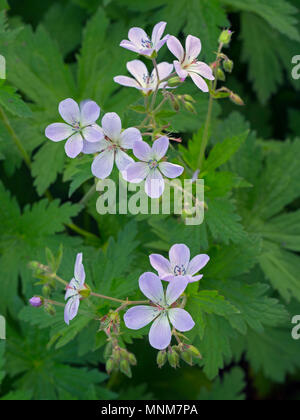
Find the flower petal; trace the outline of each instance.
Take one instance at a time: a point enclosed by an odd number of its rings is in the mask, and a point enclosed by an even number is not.
[[[118,149],[116,152],[116,165],[120,172],[122,172],[126,170],[128,166],[134,162],[134,161],[129,155],[122,151],[123,150]]]
[[[185,310],[180,308],[173,308],[168,310],[168,313],[169,319],[171,323],[178,331],[183,332],[191,330],[195,325],[195,323],[192,318],[190,314]]]
[[[77,281],[76,281],[74,277],[66,287],[65,300],[67,300],[69,298],[78,294],[78,287],[79,285]]]
[[[201,76],[193,72],[190,72],[189,74],[191,77],[193,81],[198,88],[204,92],[209,92],[209,90],[207,84]]]
[[[82,153],[87,154],[93,154],[102,151],[108,147],[107,141],[103,139],[104,140],[95,143],[91,143],[84,140],[83,144],[83,148]]]
[[[139,48],[134,44],[130,41],[126,40],[122,40],[124,41],[121,41],[120,46],[127,49],[137,53],[139,53],[140,49],[141,48]]]
[[[153,254],[149,256],[150,260],[150,263],[155,270],[157,270],[159,277],[162,277],[171,273],[171,267],[170,263],[166,258],[161,255],[157,254]]]
[[[186,270],[190,261],[190,251],[188,247],[186,245],[182,244],[176,244],[170,248],[169,254],[170,260],[172,267],[175,267],[177,264],[179,267],[183,266]]]
[[[186,277],[182,276],[178,276],[171,280],[167,288],[166,293],[166,304],[171,305],[182,295],[186,288],[188,284],[188,280]]]
[[[181,63],[178,61],[174,61],[174,66],[175,70],[181,80],[182,79],[184,81],[188,75],[189,74],[186,70],[182,68]]]
[[[80,133],[75,133],[77,134],[72,135],[67,141],[65,145],[65,151],[68,157],[73,158],[77,157],[82,151],[83,147],[83,139]]]
[[[134,183],[139,183],[143,181],[149,175],[150,169],[147,163],[143,162],[134,162],[128,166],[124,172],[126,172],[127,173],[123,175],[125,179],[129,182]]]
[[[162,196],[163,193],[165,188],[165,182],[159,170],[155,169],[156,170],[151,170],[149,174],[146,179],[145,187],[145,191],[148,196],[153,199],[156,199]]]
[[[117,83],[123,86],[129,87],[133,87],[139,89],[139,90],[143,89],[141,87],[135,79],[125,76],[115,76],[113,80]]]
[[[152,151],[153,157],[153,158],[159,161],[165,156],[168,150],[169,146],[169,141],[168,137],[164,137],[166,136],[162,137],[161,137],[153,143]]]
[[[60,141],[64,140],[73,134],[74,134],[74,129],[70,126],[64,123],[55,123],[51,124],[46,128],[45,133],[46,137],[53,141],[57,142]]]
[[[66,324],[69,325],[69,322],[73,319],[74,319],[78,312],[79,305],[80,301],[80,297],[78,296],[74,296],[70,298],[66,304],[64,312],[64,319]]]
[[[124,314],[124,320],[126,327],[135,330],[142,328],[147,325],[151,322],[159,315],[160,311],[158,308],[143,305],[139,305],[131,308]]]
[[[190,35],[188,35],[186,39],[186,56],[187,56],[189,61],[192,61],[196,59],[200,53],[201,51],[201,43],[200,39],[194,36]]]
[[[157,43],[160,41],[163,34],[165,30],[167,23],[162,21],[162,22],[157,23],[154,27],[152,33],[152,42],[154,47],[156,47]]]
[[[166,78],[172,73],[173,69],[173,64],[165,62],[161,62],[163,63],[159,63],[157,67],[158,67],[158,71],[160,80],[162,80]],[[153,75],[156,74],[155,69]]]
[[[199,73],[200,75],[209,80],[214,80],[215,78],[212,70],[206,63],[198,61],[195,66],[195,72]]]
[[[184,168],[182,166],[174,164],[167,162],[162,162],[159,164],[159,168],[165,177],[166,176],[167,178],[171,178],[171,179],[179,177],[184,172]]]
[[[171,52],[179,61],[183,61],[184,57],[184,50],[180,42],[176,37],[172,36],[170,36],[167,41],[167,44],[168,48]]]
[[[151,160],[152,154],[152,150],[148,144],[146,142],[142,141],[138,141],[134,143],[133,150],[134,155],[139,159],[144,162],[149,162],[147,161]]]
[[[110,113],[106,113],[103,118],[102,121],[102,128],[104,132],[104,133],[108,138],[113,139],[118,138],[120,135],[122,127],[121,124],[121,120],[119,116],[115,113],[114,112]]]
[[[155,348],[155,349],[162,350],[168,347],[171,341],[171,330],[169,322],[167,315],[167,313],[162,313],[154,322],[151,327],[149,334],[149,341],[151,346]]]
[[[146,47],[143,45],[143,41],[149,40],[149,38],[145,31],[143,29],[136,27],[134,27],[130,29],[128,35],[129,40],[141,49],[144,49]]]
[[[145,272],[139,279],[139,285],[140,289],[145,296],[153,302],[157,304],[162,305],[165,303],[164,292],[163,288],[162,283],[158,276],[153,273],[149,272]]]
[[[97,125],[95,124],[84,128],[82,131],[83,136],[86,141],[93,143],[98,142],[104,138],[103,130]]]
[[[83,254],[82,253],[78,253],[76,259],[74,270],[74,276],[77,281],[78,281],[80,286],[84,286],[83,285],[85,281],[85,272],[84,267],[82,262],[83,256]]]
[[[203,277],[203,275],[194,276],[188,275],[186,276],[190,284],[191,283],[196,282],[202,279]]]
[[[146,66],[142,61],[138,60],[134,60],[127,63],[127,67],[128,71],[132,74],[141,86],[144,87],[147,85],[147,80],[149,76],[149,74],[148,70]]]
[[[99,154],[94,160],[91,167],[93,175],[98,178],[100,179],[104,179],[108,177],[111,173],[113,169],[114,161],[114,151],[111,151],[106,149],[106,150]]]
[[[62,118],[68,123],[74,126],[75,125],[80,124],[80,109],[77,103],[73,99],[69,98],[67,99],[62,101],[59,105],[59,112]]]
[[[196,274],[197,273],[208,263],[210,259],[208,255],[204,254],[200,254],[193,258],[188,265],[187,274],[192,275]]]
[[[96,102],[91,100],[87,100],[82,103],[81,104],[80,108],[81,112],[81,122],[82,126],[85,126],[93,124],[97,121],[100,115],[100,108]]]
[[[133,149],[134,144],[138,141],[142,141],[142,136],[140,132],[137,128],[132,127],[123,131],[121,135],[121,146],[126,149]]]

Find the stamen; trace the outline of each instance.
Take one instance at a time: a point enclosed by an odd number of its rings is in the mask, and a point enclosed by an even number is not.
[[[175,276],[182,276],[186,275],[186,267],[185,269],[184,265],[178,266],[180,265],[176,265],[174,269],[174,272]]]

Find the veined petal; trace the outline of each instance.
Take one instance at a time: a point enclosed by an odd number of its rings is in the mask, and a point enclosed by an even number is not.
[[[157,23],[154,27],[152,33],[152,42],[154,47],[156,47],[157,43],[160,41],[163,34],[165,30],[167,23],[162,21],[162,22]]]
[[[173,69],[173,64],[170,64],[166,62],[163,62],[157,65],[158,69],[159,78],[160,80],[164,80],[166,78],[172,73]],[[152,81],[151,86],[154,90],[157,84],[157,77],[156,70],[154,69],[151,74],[151,79]],[[166,84],[168,82],[164,82],[160,84],[160,88],[163,88]]]
[[[160,314],[160,310],[157,308],[149,306],[141,305],[140,306],[136,306],[131,308],[126,312],[124,316],[124,320],[126,327],[135,330],[142,328],[147,325],[151,322]]]
[[[80,116],[81,118],[79,105],[73,99],[69,98],[64,100],[59,104],[59,112],[62,118],[68,123],[74,126],[75,125],[79,125],[80,123]]]
[[[141,132],[136,128],[134,126],[123,131],[121,135],[121,146],[126,149],[133,149],[134,144],[138,141],[142,141],[142,137]]]
[[[192,276],[197,273],[208,263],[210,259],[208,255],[204,254],[200,254],[193,258],[188,265],[187,274],[192,275]]]
[[[167,162],[161,162],[159,165],[159,169],[161,170],[162,174],[168,178],[172,178],[171,179],[179,177],[184,172],[184,168],[182,166],[174,164]]]
[[[182,244],[177,244],[173,246],[172,246],[169,252],[169,256],[172,267],[178,266],[187,269],[188,265],[190,261],[190,251],[188,247],[186,245]]]
[[[93,154],[102,151],[108,147],[108,142],[104,139],[100,141],[95,143],[91,143],[85,140],[83,142],[83,148],[82,153],[87,154]]]
[[[147,163],[143,162],[134,162],[127,167],[124,172],[125,172],[123,176],[128,182],[135,183],[139,183],[143,181],[149,175],[150,171],[150,169]]]
[[[133,150],[134,155],[139,159],[144,162],[149,162],[147,161],[151,160],[152,154],[152,150],[148,144],[146,142],[142,141],[138,141],[134,143]]]
[[[113,80],[117,83],[123,86],[129,87],[133,87],[138,89],[141,90],[142,88],[136,80],[132,78],[125,76],[115,76]]]
[[[95,124],[84,128],[82,131],[83,136],[86,141],[93,143],[101,141],[104,137],[103,131],[100,127]]]
[[[139,279],[139,285],[140,289],[144,295],[154,303],[159,304],[157,305],[162,305],[165,303],[164,292],[163,288],[162,283],[158,276],[153,273],[149,272],[145,272]]]
[[[157,270],[159,277],[163,277],[170,274],[171,272],[171,265],[169,261],[164,257],[161,255],[157,254],[153,254],[149,256],[150,260],[150,263],[155,270]]]
[[[113,168],[114,162],[114,152],[115,151],[106,149],[106,150],[99,154],[94,160],[91,167],[93,175],[98,178],[100,179],[104,179],[108,177],[111,173]]]
[[[193,72],[189,72],[189,74],[191,77],[196,86],[201,90],[206,93],[210,91],[209,90],[207,84],[201,76]]]
[[[69,322],[73,319],[74,319],[78,312],[79,305],[80,301],[80,297],[78,295],[70,298],[66,304],[64,312],[64,319],[67,325],[69,325]]]
[[[102,128],[106,136],[111,139],[119,138],[121,131],[122,127],[121,124],[121,120],[119,116],[115,113],[114,112],[110,113],[106,113],[103,118],[102,121]]]
[[[198,61],[194,66],[193,64],[193,71],[200,74],[203,77],[209,80],[213,80],[215,79],[212,69],[206,63]]]
[[[190,314],[185,310],[180,308],[173,308],[168,310],[168,313],[169,319],[171,323],[178,331],[183,332],[191,330],[195,325],[195,323],[192,318]]]
[[[70,283],[66,286],[65,300],[67,300],[69,298],[78,294],[78,287],[79,285],[77,281],[73,278]]]
[[[93,124],[97,121],[100,115],[100,108],[96,102],[91,100],[89,100],[82,102],[80,108],[81,114],[81,122],[82,126],[85,126]]]
[[[167,41],[167,44],[168,48],[171,52],[179,61],[183,61],[185,53],[184,54],[184,50],[180,42],[176,37],[172,36],[170,36]]]
[[[78,281],[80,286],[84,286],[83,285],[85,281],[85,272],[84,267],[82,262],[83,256],[83,254],[82,253],[78,253],[76,259],[74,270],[74,274],[75,280],[77,280]]]
[[[65,145],[65,151],[68,157],[73,158],[77,157],[82,151],[83,147],[83,139],[80,133],[76,133],[70,137],[67,141]]]
[[[203,277],[203,275],[194,276],[188,275],[186,276],[190,284],[191,283],[196,282],[202,279]]]
[[[166,35],[164,38],[157,42],[157,45],[156,43],[155,48],[156,52],[158,52],[166,43],[169,38],[170,35]]]
[[[181,79],[185,80],[188,75],[188,72],[184,69],[182,67],[180,62],[178,61],[174,61],[174,66],[175,70],[179,77]]]
[[[168,137],[164,137],[166,136],[162,137],[161,137],[153,143],[152,151],[153,157],[153,158],[159,161],[165,156],[168,150],[169,146],[169,141]]]
[[[149,38],[145,31],[143,29],[136,27],[134,27],[130,29],[128,35],[129,40],[141,49],[145,49],[146,46],[144,44],[145,41],[149,41]]]
[[[142,61],[138,60],[134,60],[127,63],[127,68],[128,70],[134,77],[142,87],[146,87],[149,74],[148,70],[146,66]]]
[[[171,341],[171,330],[167,314],[168,313],[164,312],[155,320],[151,327],[149,334],[149,339],[150,345],[156,349],[161,350],[162,350],[168,347]]]
[[[188,280],[186,277],[182,276],[177,276],[172,280],[170,281],[166,291],[166,304],[171,305],[182,295],[186,288],[188,284]]]
[[[121,41],[120,46],[127,49],[137,53],[139,53],[140,49],[141,48],[139,48],[134,44],[130,41],[126,40],[122,40],[124,41]]]
[[[74,135],[74,130],[71,126],[64,123],[55,123],[51,124],[46,128],[45,133],[46,137],[53,141],[58,142],[66,139],[72,135],[73,133]]]
[[[120,172],[122,172],[126,170],[128,166],[134,162],[134,161],[129,155],[122,151],[123,150],[118,149],[116,152],[116,165]]]
[[[158,169],[154,169],[153,171],[152,169],[146,179],[145,187],[145,191],[148,196],[153,199],[156,199],[162,196],[165,188],[165,182],[162,176],[162,175]]]
[[[201,51],[201,43],[200,39],[194,36],[190,35],[188,35],[186,39],[186,55],[189,61],[192,61],[196,59],[200,53]]]

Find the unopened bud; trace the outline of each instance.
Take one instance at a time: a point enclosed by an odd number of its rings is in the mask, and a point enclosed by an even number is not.
[[[225,30],[223,30],[219,38],[219,43],[226,44],[224,45],[230,44],[233,33],[231,30],[227,29]]]
[[[172,348],[171,351],[168,352],[168,359],[170,366],[176,369],[179,365],[179,356],[177,352]]]
[[[173,99],[172,97],[172,105],[175,111],[179,111],[180,109],[180,104],[178,100],[176,100],[178,99],[174,97]]]
[[[202,356],[198,349],[194,346],[190,345],[188,345],[186,349],[186,351],[192,355],[192,356],[197,358],[202,359]]]
[[[167,360],[167,354],[165,350],[161,351],[159,351],[157,355],[157,363],[159,368],[162,368],[165,364]]]
[[[192,113],[196,114],[196,111],[193,105],[189,102],[185,102],[185,104],[184,105],[186,110]]]
[[[228,73],[232,73],[234,65],[233,61],[229,59],[228,59],[223,62],[223,66],[224,70]]]
[[[240,98],[240,96],[232,92],[231,91],[230,98],[233,103],[234,103],[239,106],[243,106],[245,105],[244,101]]]
[[[217,79],[221,81],[225,81],[226,79],[226,78],[225,74],[221,68],[218,68],[217,73]]]
[[[114,360],[111,358],[109,358],[106,363],[106,370],[109,375],[113,370],[115,366]]]
[[[128,353],[128,358],[129,362],[132,366],[136,366],[137,365],[137,361],[135,355],[132,353]]]
[[[34,307],[41,307],[43,304],[43,299],[41,297],[36,296],[32,297],[29,301],[30,305]]]
[[[194,98],[190,95],[189,94],[185,94],[184,96],[184,100],[190,102],[194,103],[196,102]]]
[[[129,362],[125,359],[122,359],[120,363],[120,371],[124,374],[130,378],[132,377],[132,374]]]
[[[48,297],[50,295],[51,289],[49,285],[45,285],[42,289],[42,292],[45,297]]]
[[[115,361],[119,361],[121,358],[121,353],[120,349],[114,349],[112,355],[112,356]]]
[[[106,359],[110,357],[112,353],[112,343],[110,342],[109,341],[105,348],[104,353],[104,358]]]
[[[28,263],[28,267],[33,270],[35,270],[39,268],[40,264],[39,262],[35,261],[31,261]]]
[[[54,316],[55,316],[56,312],[56,311],[53,305],[48,304],[46,305],[45,306],[45,310],[49,315]]]
[[[193,366],[193,355],[192,357],[191,353],[185,351],[181,353],[181,357],[185,362],[191,366]]]
[[[173,87],[175,87],[182,83],[181,79],[177,76],[175,77],[173,77],[168,80],[168,86]]]

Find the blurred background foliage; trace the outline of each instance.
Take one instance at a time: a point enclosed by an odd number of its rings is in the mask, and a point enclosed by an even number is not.
[[[299,0],[37,0],[0,0],[0,52],[7,61],[7,81],[0,88],[0,105],[9,121],[1,118],[0,125],[0,235],[0,313],[7,317],[7,342],[0,342],[0,399],[254,399],[300,399],[300,368],[299,343],[291,340],[291,314],[300,314],[299,252],[300,248],[299,180],[300,142],[299,95],[300,81],[292,78],[292,57],[300,53]],[[192,230],[172,218],[138,218],[128,224],[130,217],[97,216],[94,197],[85,209],[78,203],[91,186],[90,162],[86,157],[72,162],[65,156],[63,146],[45,140],[44,128],[57,119],[58,102],[68,97],[78,100],[90,98],[98,102],[103,112],[118,112],[127,127],[136,123],[128,106],[139,100],[139,93],[133,89],[121,88],[113,82],[113,77],[126,71],[126,62],[135,58],[133,54],[119,47],[120,40],[127,38],[128,29],[135,25],[149,30],[156,22],[167,20],[167,32],[182,38],[189,34],[202,38],[201,60],[213,62],[221,29],[230,26],[234,33],[230,49],[226,52],[234,62],[234,70],[225,85],[242,96],[246,106],[237,110],[233,103],[221,100],[215,105],[211,144],[223,144],[216,154],[230,153],[218,166],[208,160],[206,184],[211,187],[207,195],[209,206],[205,224]],[[165,251],[175,242],[186,242],[195,253],[206,251],[212,256],[199,295],[189,303],[192,312],[197,314],[198,336],[192,336],[204,355],[204,365],[173,370],[167,367],[160,370],[155,365],[155,353],[138,334],[125,334],[124,340],[140,361],[131,380],[116,374],[108,379],[104,369],[103,346],[105,341],[93,323],[88,323],[84,317],[66,329],[60,310],[54,318],[27,307],[26,301],[37,290],[27,265],[29,260],[45,261],[44,250],[46,246],[56,251],[61,243],[65,250],[60,276],[70,279],[76,252],[81,249],[86,257],[89,276],[103,293],[112,293],[119,297],[136,294],[138,276],[149,268],[147,257],[153,251]],[[204,95],[197,95],[196,115],[184,111],[169,118],[175,133],[179,132],[184,141],[181,151],[193,170],[209,99]],[[222,302],[222,295],[243,313],[242,320]],[[172,60],[166,48],[160,54],[159,61]],[[235,142],[240,147],[236,155],[228,148]],[[196,89],[189,83],[185,93],[196,94]],[[88,233],[74,232],[74,223]],[[215,302],[214,290],[219,292],[219,306]],[[48,197],[56,197],[49,205]]]

